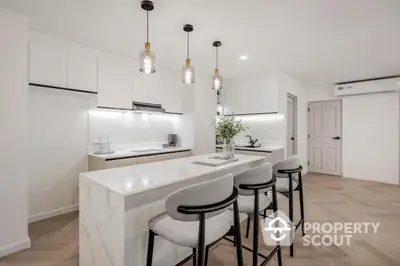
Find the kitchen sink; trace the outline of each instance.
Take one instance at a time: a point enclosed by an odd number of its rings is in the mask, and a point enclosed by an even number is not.
[[[235,147],[240,148],[258,148],[262,146],[258,146],[246,145],[235,145]]]

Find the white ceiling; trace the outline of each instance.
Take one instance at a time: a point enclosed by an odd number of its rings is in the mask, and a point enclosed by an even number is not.
[[[180,68],[184,64],[186,38],[181,26],[186,23],[192,23],[195,29],[192,35],[192,60],[197,70],[211,75],[214,67],[214,50],[211,43],[215,40],[221,40],[223,45],[220,51],[220,66],[222,74],[226,77],[246,76],[275,71],[284,71],[306,84],[312,85],[329,84],[342,81],[400,74],[400,0],[206,0],[155,0],[155,10],[151,13],[150,28],[150,40],[157,57],[157,64],[174,69]],[[74,41],[102,50],[115,52],[136,58],[144,46],[145,36],[145,12],[140,9],[140,0],[0,0],[0,6],[28,15],[31,28]],[[245,61],[239,61],[239,55],[248,55],[249,59]]]

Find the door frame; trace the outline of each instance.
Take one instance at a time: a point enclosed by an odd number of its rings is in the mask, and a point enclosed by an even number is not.
[[[298,102],[297,104],[298,99],[297,96],[294,95],[290,93],[287,93],[287,98],[291,98],[293,102],[293,118],[292,116],[293,122],[293,137],[295,138],[294,141],[293,146],[294,144],[293,151],[293,155],[297,155],[298,153],[298,149],[297,126],[298,106]],[[286,127],[286,139],[288,139],[288,130]],[[286,113],[288,109],[286,103]],[[287,123],[286,126],[287,128]]]
[[[308,135],[307,142],[307,153],[308,167],[310,164],[310,151],[309,153],[310,147],[310,140],[309,136],[310,130],[310,122],[309,115],[310,107],[310,103],[319,103],[336,101],[340,102],[340,132],[341,136],[340,149],[340,162],[341,160],[340,167],[340,175],[334,175],[337,176],[343,177],[343,104],[342,99],[326,99],[328,100],[308,101],[307,106],[307,131]]]

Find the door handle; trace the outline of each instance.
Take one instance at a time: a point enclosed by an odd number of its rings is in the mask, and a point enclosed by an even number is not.
[[[295,140],[295,138],[293,137],[291,137],[291,140]]]
[[[338,140],[340,140],[340,137],[338,136],[334,137],[333,138],[333,139]]]

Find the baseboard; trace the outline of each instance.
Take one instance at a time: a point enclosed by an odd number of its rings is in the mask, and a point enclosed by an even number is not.
[[[29,237],[23,241],[8,246],[2,247],[0,247],[0,258],[17,252],[27,249],[31,247],[31,242]]]
[[[73,205],[50,211],[34,215],[30,217],[29,218],[28,222],[31,223],[46,219],[60,215],[70,212],[78,210],[78,204],[74,205]]]

